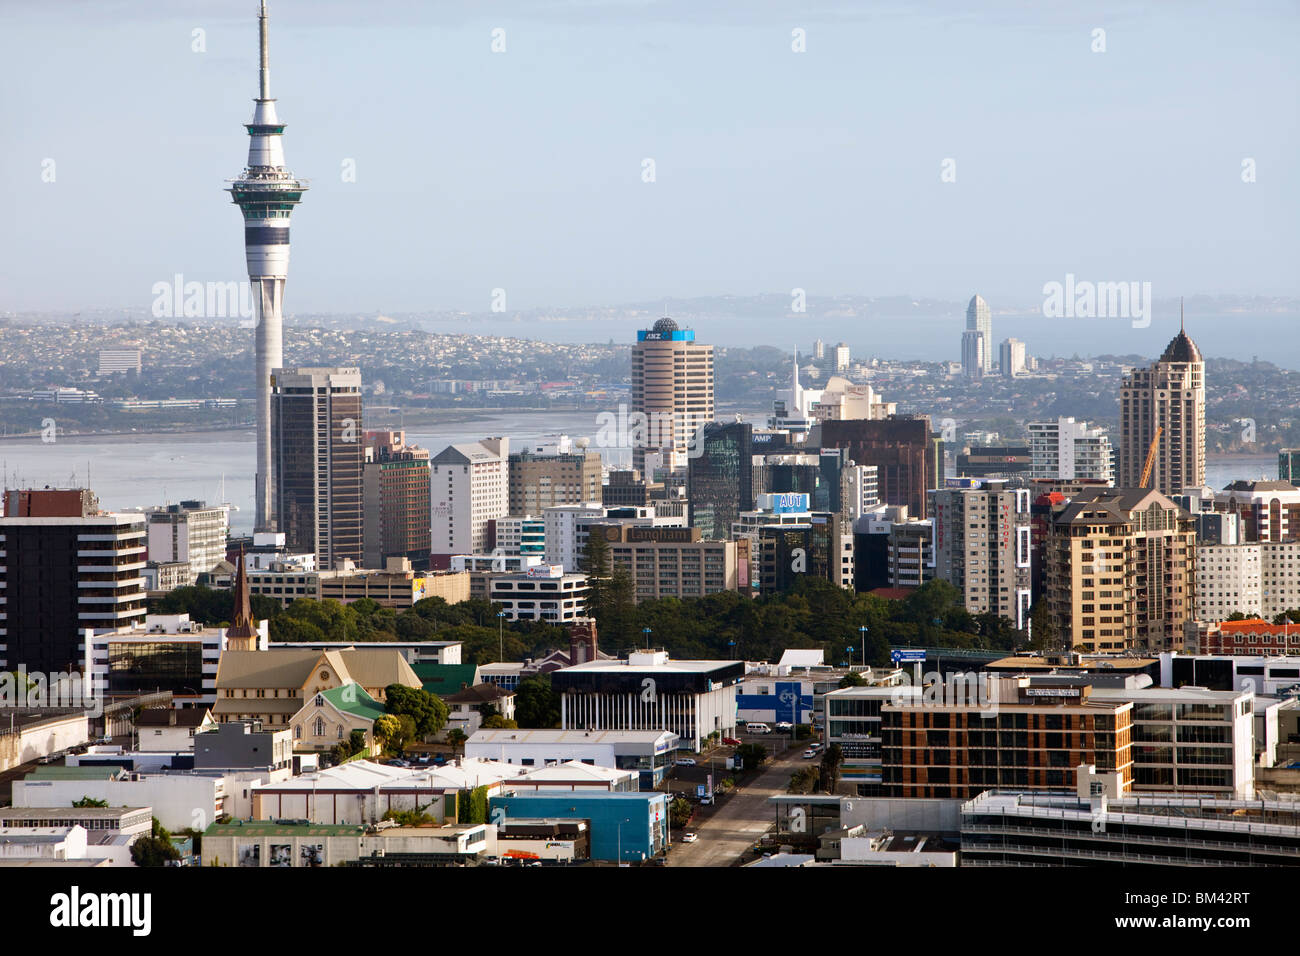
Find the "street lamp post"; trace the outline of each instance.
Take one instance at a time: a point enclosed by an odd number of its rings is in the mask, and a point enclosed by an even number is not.
[[[866,635],[870,628],[864,625],[858,629],[862,636],[861,639],[863,659],[863,665],[865,668],[865,649]]]
[[[497,613],[499,625],[499,660],[504,662],[503,641],[503,619],[507,616],[504,610]]]
[[[649,650],[649,637],[653,630],[649,627],[643,627],[641,632],[645,635],[646,645],[646,649]]]

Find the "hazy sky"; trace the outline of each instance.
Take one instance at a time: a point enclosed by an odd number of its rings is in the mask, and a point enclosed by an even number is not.
[[[278,98],[289,166],[313,184],[294,216],[286,311],[486,310],[497,287],[512,309],[806,289],[810,293],[1033,299],[1049,280],[1152,281],[1156,297],[1193,293],[1300,294],[1300,189],[1297,185],[1300,7],[1295,2],[1038,4],[1004,3],[537,2],[408,3],[271,0],[272,93]],[[244,166],[257,71],[255,2],[2,0],[0,21],[3,218],[0,240],[0,311],[150,306],[153,283],[173,277],[225,281],[245,276],[240,215],[221,188]],[[794,29],[806,30],[806,53],[791,51]],[[493,28],[504,29],[506,52],[491,52]],[[941,182],[941,163],[955,159],[956,182]],[[1242,182],[1242,161],[1254,159],[1257,182]],[[641,181],[645,158],[655,160],[655,183]],[[344,160],[355,161],[356,182],[341,181]],[[1095,28],[1105,30],[1105,53],[1093,52]],[[194,29],[202,29],[206,52],[192,52]]]

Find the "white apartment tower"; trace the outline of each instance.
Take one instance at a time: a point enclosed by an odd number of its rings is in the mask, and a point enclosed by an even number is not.
[[[1025,371],[1026,363],[1026,347],[1023,341],[1013,338],[1008,338],[1001,343],[999,351],[999,368],[1002,378],[1013,378]]]
[[[1101,480],[1113,485],[1112,448],[1107,432],[1102,427],[1089,427],[1086,421],[1080,422],[1071,417],[1061,417],[1053,421],[1027,423],[1032,463],[1031,477],[1036,479],[1089,480]]]
[[[160,563],[189,563],[189,569],[185,585],[195,585],[198,575],[212,570],[215,565],[225,559],[228,524],[228,513],[225,507],[207,507],[202,501],[183,501],[178,504],[148,513],[148,553],[150,561]]]
[[[509,438],[492,436],[479,442],[450,445],[431,459],[431,554],[441,567],[452,554],[490,554],[489,523],[508,514],[509,460]]]
[[[987,303],[979,295],[975,295],[969,302],[966,315],[966,332],[978,332],[980,343],[979,374],[974,373],[973,368],[968,367],[965,360],[967,351],[966,338],[963,336],[963,364],[968,377],[977,377],[988,374],[991,370],[993,348],[991,326],[991,311]]]

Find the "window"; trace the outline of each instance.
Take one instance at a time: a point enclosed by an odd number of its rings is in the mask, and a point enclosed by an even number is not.
[[[325,727],[323,719],[319,717],[317,717],[314,722],[314,730],[313,735],[317,737],[325,736]]]

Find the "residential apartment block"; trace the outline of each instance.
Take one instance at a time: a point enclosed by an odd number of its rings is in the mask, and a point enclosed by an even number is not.
[[[1133,650],[1150,653],[1181,648],[1185,623],[1195,614],[1195,532],[1192,517],[1159,492],[1148,489],[1109,489],[1088,488],[1053,513],[1044,552],[1047,565],[1045,598],[1049,601],[1056,641],[1069,648],[1081,647],[1087,652]]]
[[[1024,630],[1028,625],[1031,600],[1031,553],[1030,492],[1026,489],[1010,489],[1005,482],[989,480],[978,488],[939,489],[933,495],[935,576],[954,585],[962,593],[965,609],[973,614],[994,613]]]

